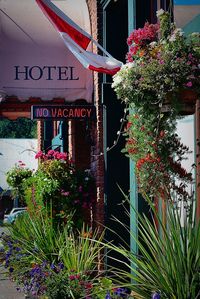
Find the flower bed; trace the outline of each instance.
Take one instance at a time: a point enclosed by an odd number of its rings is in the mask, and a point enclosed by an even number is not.
[[[88,170],[83,171],[75,168],[74,163],[71,161],[66,153],[62,153],[51,150],[46,154],[39,152],[35,155],[37,160],[39,158],[43,160],[39,164],[38,170],[34,172],[29,169],[27,169],[23,163],[16,166],[7,173],[7,183],[14,189],[15,195],[19,195],[23,204],[28,206],[29,212],[35,214],[45,206],[47,205],[52,207],[52,211],[55,222],[62,224],[71,219],[77,228],[81,228],[84,220],[85,220],[83,211],[88,210],[89,214],[95,201],[93,192],[95,185],[94,179],[93,179]]]
[[[48,238],[44,239],[43,246],[39,245],[37,233],[32,240],[27,238],[28,233],[24,236],[24,230],[19,227],[24,225],[22,220],[13,228],[10,236],[3,234],[1,238],[5,247],[1,254],[1,259],[8,272],[9,277],[18,285],[17,290],[26,294],[26,298],[33,299],[68,299],[66,298],[78,299],[82,298],[89,299],[109,299],[132,298],[127,294],[128,289],[115,287],[111,279],[104,277],[104,275],[98,276],[97,266],[96,266],[98,254],[104,248],[97,241],[97,234],[88,234],[93,240],[85,237],[87,232],[83,231],[75,235],[67,231],[56,233],[55,238],[65,238],[59,242],[59,247],[54,244],[54,248],[49,248]],[[28,223],[25,221],[27,230],[29,228],[32,233],[32,226],[28,227]],[[98,235],[98,241],[102,241],[102,236]],[[35,221],[32,224],[36,226],[38,225]],[[53,240],[53,231],[50,239]],[[19,233],[23,234],[19,239]],[[43,229],[48,227],[43,225]],[[50,249],[49,253],[47,253],[47,249]],[[29,218],[30,223],[33,221]]]

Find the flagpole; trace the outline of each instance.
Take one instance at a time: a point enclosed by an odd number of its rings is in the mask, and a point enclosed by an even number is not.
[[[91,36],[91,41],[105,54],[109,57],[112,58],[114,57],[106,51],[100,44],[97,44],[99,43],[94,40],[93,39]]]

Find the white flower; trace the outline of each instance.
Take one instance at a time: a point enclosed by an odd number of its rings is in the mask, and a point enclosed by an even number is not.
[[[158,10],[156,13],[157,17],[159,17],[165,13],[166,12],[162,9]]]
[[[125,70],[129,69],[133,67],[135,67],[136,63],[134,62],[129,62],[125,64],[121,67],[121,70]]]
[[[127,65],[127,69],[128,67],[129,69],[135,67],[136,63],[134,62],[129,62],[125,65]]]
[[[153,48],[157,45],[157,42],[153,41],[155,42],[152,42],[148,45]]]
[[[185,35],[184,34],[183,30],[181,28],[177,28],[175,29],[173,34],[181,36]]]
[[[199,37],[200,37],[200,33],[198,32],[194,32],[190,34],[192,35],[190,36]]]
[[[111,88],[113,88],[118,85],[123,81],[123,78],[119,75],[121,74],[117,74],[113,76],[113,82],[111,86],[113,87]]]
[[[176,35],[174,34],[172,34],[169,39],[170,42],[172,42],[176,40]]]
[[[183,36],[184,34],[183,30],[180,28],[176,28],[173,32],[169,39],[169,41],[175,41],[178,36]]]

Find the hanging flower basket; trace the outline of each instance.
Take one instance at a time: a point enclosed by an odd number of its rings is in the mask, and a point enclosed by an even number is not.
[[[141,193],[143,192],[151,196],[163,197],[163,189],[165,193],[165,198],[171,199],[171,191],[183,195],[186,202],[190,198],[190,194],[185,191],[185,184],[190,184],[192,179],[191,174],[186,171],[181,164],[182,160],[186,158],[189,153],[189,148],[181,143],[179,136],[177,134],[177,121],[181,116],[195,114],[196,101],[200,94],[200,33],[192,33],[186,37],[183,31],[171,22],[171,17],[170,12],[162,10],[157,12],[158,24],[151,24],[146,22],[143,28],[138,28],[131,33],[127,40],[129,51],[127,54],[127,62],[113,77],[112,87],[115,91],[118,97],[126,106],[129,110],[127,129],[125,133],[127,143],[124,152],[135,162],[138,185]]]
[[[195,113],[196,103],[198,96],[196,92],[192,90],[181,90],[177,96],[172,98],[171,94],[168,95],[167,98],[162,105],[161,110],[162,113],[168,113],[173,110],[172,105],[173,107],[175,106],[171,103],[174,102],[178,103],[177,107],[178,113],[181,116],[191,115]]]

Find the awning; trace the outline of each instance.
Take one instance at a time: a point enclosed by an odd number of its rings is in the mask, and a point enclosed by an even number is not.
[[[23,101],[32,98],[40,98],[43,100],[51,100],[54,98],[63,98],[68,102],[72,102],[78,99],[84,99],[88,102],[92,102],[93,83],[92,72],[84,68],[69,50],[65,46],[63,42],[53,26],[45,16],[34,0],[5,0],[0,2],[0,66],[0,98],[7,96],[13,96]],[[56,5],[74,21],[87,32],[90,33],[90,26],[89,15],[87,5],[85,0],[55,0],[51,1]]]

